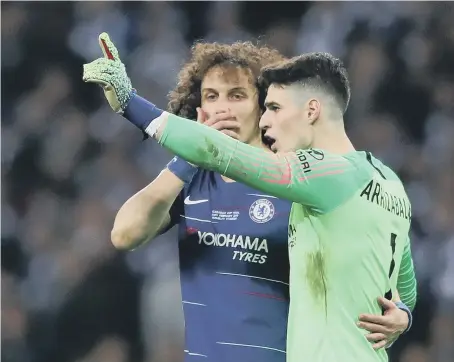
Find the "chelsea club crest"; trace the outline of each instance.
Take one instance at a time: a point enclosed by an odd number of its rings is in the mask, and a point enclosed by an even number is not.
[[[275,211],[274,205],[267,199],[259,199],[254,202],[251,206],[249,210],[249,215],[252,220],[257,223],[265,223],[272,219],[274,215]]]

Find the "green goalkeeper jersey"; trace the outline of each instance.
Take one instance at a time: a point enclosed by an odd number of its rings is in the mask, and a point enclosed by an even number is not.
[[[355,152],[341,157],[323,152],[312,150],[297,153],[301,159],[316,155],[320,160],[310,160],[304,182],[311,182],[311,192],[324,200],[311,200],[312,207],[294,203],[291,212],[289,229],[290,281],[290,306],[287,341],[289,361],[317,361],[324,362],[363,361],[387,361],[386,350],[374,351],[363,335],[369,332],[357,328],[357,316],[362,313],[380,314],[380,309],[376,301],[376,295],[386,295],[390,300],[397,285],[397,278],[404,251],[409,244],[410,204],[402,184],[392,171],[368,154],[361,152]],[[332,177],[336,179],[334,183],[320,181]]]
[[[405,303],[413,309],[416,299],[416,287],[408,237],[411,217],[411,206],[401,181],[392,171],[369,153],[357,152],[341,155],[313,149],[283,154],[274,154],[268,151],[243,144],[203,125],[170,114],[160,141],[162,145],[190,162],[225,175],[269,194],[293,201],[289,224],[290,288],[290,306],[287,339],[287,361],[292,362],[352,362],[387,361],[386,350],[375,351],[365,337],[366,332],[356,326],[357,318],[362,313],[380,314],[381,310],[376,300],[379,294],[391,299],[396,289]]]

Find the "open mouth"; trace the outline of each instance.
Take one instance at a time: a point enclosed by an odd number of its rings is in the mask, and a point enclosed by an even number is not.
[[[274,147],[272,146],[275,144],[276,140],[273,138],[269,136],[264,133],[262,133],[262,140],[265,145],[272,150],[275,151]]]

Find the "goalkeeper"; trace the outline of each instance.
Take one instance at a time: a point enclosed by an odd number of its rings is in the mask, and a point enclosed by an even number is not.
[[[151,118],[136,125],[158,140],[165,148],[195,164],[220,173],[263,191],[294,202],[289,224],[290,274],[290,288],[291,302],[289,316],[287,356],[290,362],[303,359],[313,361],[387,361],[385,350],[374,351],[356,325],[356,315],[365,310],[372,314],[379,313],[379,307],[374,302],[374,296],[380,294],[391,300],[397,287],[398,269],[405,273],[399,279],[402,300],[412,307],[415,303],[415,282],[412,268],[408,236],[411,216],[411,206],[401,183],[393,172],[369,153],[356,151],[343,130],[343,115],[349,102],[350,92],[346,72],[340,61],[327,54],[316,53],[301,56],[265,69],[263,76],[265,86],[269,86],[266,104],[267,110],[259,123],[277,155],[243,144],[207,127],[164,112],[155,107],[148,109]],[[110,104],[120,114],[134,95],[126,79],[117,75],[125,73],[121,62],[100,59],[84,67],[84,80],[103,84]],[[408,268],[400,268],[403,263],[408,263]]]

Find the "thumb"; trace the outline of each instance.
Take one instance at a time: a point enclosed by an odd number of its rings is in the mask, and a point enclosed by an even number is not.
[[[379,297],[378,300],[379,305],[385,310],[394,309],[398,307],[391,301],[383,297]]]
[[[103,53],[105,58],[112,60],[119,60],[119,57],[118,50],[110,39],[108,33],[104,32],[99,35],[99,44]]]

